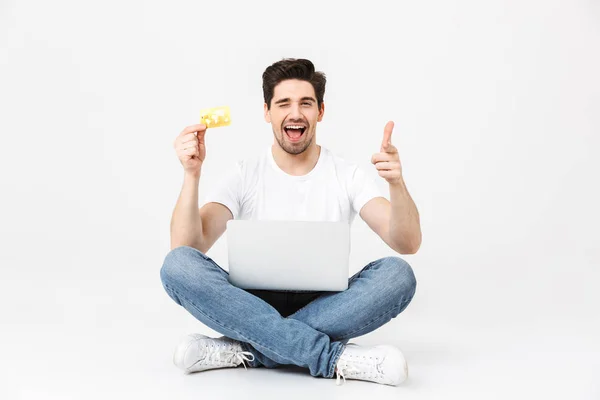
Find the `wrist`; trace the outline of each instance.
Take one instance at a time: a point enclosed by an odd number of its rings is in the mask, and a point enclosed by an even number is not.
[[[199,180],[201,173],[201,169],[197,170],[199,171],[185,171],[184,174],[184,180]]]
[[[402,176],[399,179],[393,182],[389,182],[389,186],[392,188],[405,188],[405,183]]]

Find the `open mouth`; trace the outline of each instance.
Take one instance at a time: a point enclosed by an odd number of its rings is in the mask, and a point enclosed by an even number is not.
[[[306,126],[305,126],[301,124],[299,125],[290,124],[284,126],[284,130],[286,134],[292,141],[296,141],[300,139],[306,130]]]

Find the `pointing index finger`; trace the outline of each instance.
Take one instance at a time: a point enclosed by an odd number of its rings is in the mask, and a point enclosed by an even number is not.
[[[387,147],[388,144],[391,144],[391,137],[394,126],[394,122],[393,121],[389,121],[385,126],[384,131],[384,136],[382,144],[383,147]]]

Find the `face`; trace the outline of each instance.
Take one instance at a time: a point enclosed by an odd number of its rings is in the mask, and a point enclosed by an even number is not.
[[[275,88],[270,110],[264,104],[265,120],[271,124],[275,138],[283,150],[290,154],[299,154],[305,151],[313,142],[316,131],[316,124],[322,120],[324,109],[323,103],[318,107],[314,88],[309,82],[295,79],[281,81]]]

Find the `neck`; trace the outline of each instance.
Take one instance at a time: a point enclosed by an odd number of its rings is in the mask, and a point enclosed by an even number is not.
[[[300,176],[308,174],[316,165],[320,156],[321,146],[314,143],[309,146],[304,152],[296,155],[290,154],[285,151],[276,143],[272,145],[271,149],[274,160],[278,167],[289,175]]]

